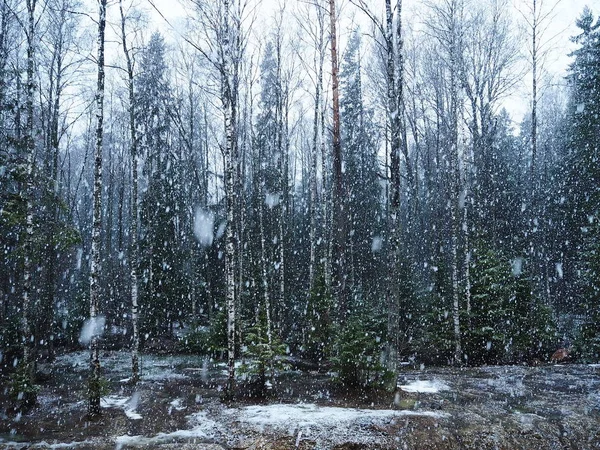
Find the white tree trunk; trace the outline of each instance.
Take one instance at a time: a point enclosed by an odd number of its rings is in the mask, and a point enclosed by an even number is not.
[[[455,342],[455,351],[454,358],[456,364],[462,364],[462,354],[459,293],[459,277],[458,240],[460,232],[459,204],[460,188],[460,173],[458,149],[458,127],[459,107],[458,78],[459,50],[457,16],[457,2],[452,2],[452,10],[449,51],[450,89],[450,131],[450,161],[451,225],[452,229],[451,238],[451,251],[452,259],[451,264],[453,297],[453,327]]]
[[[131,167],[132,173],[130,235],[131,235],[130,266],[131,308],[131,317],[133,330],[131,356],[132,360],[132,374],[131,379],[132,383],[136,383],[139,379],[139,348],[140,340],[139,335],[138,288],[138,257],[139,253],[138,232],[138,153],[135,114],[134,77],[133,66],[128,46],[126,40],[126,31],[125,27],[126,21],[123,10],[122,0],[119,0],[119,4],[121,19],[121,30],[122,46],[127,65],[129,104],[129,122],[131,145]]]
[[[104,101],[105,71],[104,64],[104,52],[106,17],[107,0],[98,0],[99,12],[97,46],[98,46],[97,67],[96,116],[97,121],[96,134],[94,173],[93,204],[93,221],[91,251],[90,286],[90,319],[93,324],[98,323],[100,287],[99,282],[99,276],[101,269],[101,257],[100,253],[101,241],[102,213],[102,159],[103,137]],[[93,416],[100,415],[100,368],[98,335],[94,334],[91,339],[90,350],[90,373],[88,397],[88,415]]]
[[[24,249],[23,278],[21,329],[21,336],[23,348],[23,367],[29,378],[29,382],[33,385],[35,369],[32,352],[34,345],[34,335],[29,316],[31,307],[31,278],[32,274],[31,261],[33,238],[34,219],[33,206],[33,186],[35,145],[34,130],[34,110],[33,106],[35,90],[34,66],[35,50],[35,18],[36,0],[27,0],[28,23],[27,28],[27,79],[26,102],[27,121],[26,126],[26,170],[27,174],[25,184],[26,211]]]
[[[233,68],[232,43],[231,31],[229,26],[230,6],[229,0],[223,0],[223,49],[221,98],[223,106],[225,139],[224,153],[224,177],[227,211],[227,224],[225,246],[226,298],[227,320],[228,375],[226,391],[229,398],[233,398],[235,391],[235,347],[236,313],[235,254],[236,250],[235,233],[235,217],[234,210],[237,204],[235,197],[235,177],[237,165],[235,160],[236,154],[235,147],[234,98],[232,74]]]

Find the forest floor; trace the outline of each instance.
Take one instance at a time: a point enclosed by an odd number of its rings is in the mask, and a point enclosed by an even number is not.
[[[101,360],[109,391],[102,401],[104,415],[96,421],[87,421],[85,395],[88,364],[88,352],[76,352],[60,356],[52,365],[40,365],[40,370],[47,378],[39,394],[39,405],[27,415],[8,417],[6,392],[0,392],[0,448],[60,448],[121,449],[138,448],[219,450],[224,449],[508,449],[600,449],[600,365],[499,366],[462,369],[450,368],[405,369],[399,376],[397,393],[347,391],[339,387],[327,373],[288,371],[279,375],[271,397],[262,401],[241,397],[230,403],[222,401],[222,387],[226,380],[226,366],[200,357],[143,355],[142,380],[134,387],[127,382],[130,360],[126,352],[105,352]]]

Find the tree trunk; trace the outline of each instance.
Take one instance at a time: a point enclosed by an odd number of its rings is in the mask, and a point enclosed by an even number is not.
[[[456,16],[456,11],[452,11],[452,28],[450,32],[450,76],[450,131],[450,140],[449,145],[450,149],[450,164],[451,224],[452,228],[451,237],[451,251],[452,259],[451,263],[453,299],[453,327],[455,342],[454,360],[456,364],[462,364],[462,354],[459,297],[459,269],[458,252],[460,227],[459,208],[460,184],[460,174],[458,148],[458,123],[459,109],[458,86],[458,57],[459,45],[457,41]]]
[[[537,69],[537,44],[538,23],[537,8],[537,0],[533,0],[532,34],[532,91],[531,132],[531,139],[532,159],[531,164],[532,198],[534,198],[535,182],[535,170],[537,151]]]
[[[336,28],[337,16],[335,0],[329,0],[329,6],[331,45],[331,62],[333,117],[333,144],[332,148],[333,184],[333,258],[335,282],[334,286],[339,320],[343,323],[347,315],[347,286],[345,261],[346,253],[347,223],[345,215],[343,174],[342,170],[342,146],[341,139],[339,93],[337,41]]]
[[[133,331],[131,355],[132,361],[132,374],[131,379],[132,383],[136,383],[139,379],[139,346],[140,344],[138,319],[138,295],[139,291],[138,282],[139,249],[138,234],[138,143],[136,130],[135,113],[134,75],[132,62],[126,40],[125,18],[122,4],[122,0],[119,0],[119,4],[121,19],[121,34],[123,51],[126,59],[128,79],[129,109],[129,124],[131,144],[130,148],[132,177],[131,198],[130,239],[131,239],[130,258],[131,315]]]
[[[313,139],[310,160],[310,181],[309,185],[310,195],[310,201],[309,205],[310,211],[310,230],[309,234],[310,248],[309,273],[309,295],[312,295],[315,286],[317,253],[316,232],[317,208],[317,175],[319,124],[319,118],[323,77],[323,64],[324,56],[321,52],[323,45],[323,28],[321,25],[318,46],[319,55],[318,70],[316,85],[314,113],[313,128]],[[315,58],[315,66],[317,66],[317,58]],[[319,16],[322,13],[318,12]]]
[[[400,266],[400,199],[401,191],[400,154],[402,146],[401,119],[400,112],[402,89],[396,83],[402,83],[401,67],[395,67],[402,59],[395,54],[394,41],[393,13],[390,0],[385,0],[386,16],[386,50],[387,54],[386,69],[387,85],[388,119],[390,130],[389,161],[390,167],[389,210],[389,240],[390,246],[387,279],[388,337],[387,348],[387,370],[393,374],[397,373],[398,352],[399,342],[400,288],[398,277]],[[401,31],[400,25],[396,32]],[[396,38],[401,42],[401,37]]]
[[[98,0],[99,10],[98,32],[97,43],[98,47],[97,66],[96,119],[97,118],[94,175],[93,204],[93,220],[91,254],[90,283],[90,321],[95,329],[98,322],[100,289],[99,282],[99,275],[101,271],[101,257],[100,253],[102,218],[102,160],[103,138],[104,102],[105,70],[104,65],[104,51],[106,18],[107,0]],[[90,350],[90,374],[88,390],[88,414],[92,417],[101,414],[100,402],[101,390],[99,350],[98,336],[95,332],[91,339]]]
[[[31,298],[32,255],[34,219],[33,200],[34,155],[35,151],[34,126],[34,106],[33,108],[35,86],[34,71],[35,43],[35,18],[36,0],[27,0],[28,23],[27,32],[27,78],[26,101],[27,120],[26,125],[26,169],[27,173],[25,182],[26,212],[24,245],[23,282],[22,302],[21,335],[23,347],[23,368],[27,373],[30,385],[33,385],[35,368],[33,351],[34,343],[34,336],[30,321]],[[35,397],[26,400],[35,402]]]
[[[234,159],[236,155],[235,148],[235,109],[233,95],[234,88],[231,75],[233,64],[231,36],[229,26],[230,4],[229,0],[224,0],[223,19],[223,49],[221,98],[223,106],[225,139],[224,154],[224,179],[225,185],[227,225],[225,244],[226,307],[227,313],[228,377],[226,391],[227,397],[231,399],[235,393],[235,348],[236,314],[235,253],[236,249],[235,234],[235,217],[234,210],[237,204],[235,194],[235,183],[236,163]]]

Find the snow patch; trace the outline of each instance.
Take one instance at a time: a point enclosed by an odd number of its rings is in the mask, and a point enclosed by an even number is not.
[[[173,380],[177,379],[181,380],[190,379],[187,375],[176,373],[170,371],[166,371],[161,373],[156,373],[142,376],[143,381],[156,381]]]
[[[182,407],[182,400],[184,399],[178,398],[170,402],[169,407],[168,413],[170,416],[173,410],[180,411],[186,409],[183,405]]]
[[[418,393],[437,393],[441,391],[446,391],[451,390],[449,386],[443,382],[439,380],[417,380],[405,385],[397,385],[401,390],[405,392]]]
[[[26,448],[60,449],[73,448],[81,448],[84,446],[87,448],[93,448],[93,442],[89,441],[76,442],[66,443],[55,443],[51,444],[45,441],[41,441],[36,443],[18,442],[4,442],[0,437],[0,444],[2,444],[3,448],[15,448],[19,449]]]
[[[274,404],[272,405],[256,405],[235,409],[224,410],[224,413],[233,416],[237,420],[262,430],[264,427],[281,428],[293,431],[299,428],[328,428],[345,426],[355,422],[359,424],[390,422],[393,418],[408,416],[422,416],[442,419],[445,415],[433,412],[423,412],[400,410],[382,410],[358,409],[335,407],[322,407],[315,404],[299,404],[295,405],[285,404]]]
[[[123,410],[127,417],[133,420],[139,420],[143,417],[135,411],[139,402],[139,393],[135,392],[131,398],[123,397],[114,395],[102,398],[101,401],[101,407],[106,408],[112,408],[123,409]]]
[[[558,278],[562,279],[563,277],[563,266],[562,262],[557,262],[555,265]]]
[[[188,417],[188,421],[193,425],[193,428],[186,430],[179,430],[169,433],[160,433],[152,437],[136,436],[131,436],[125,435],[117,437],[116,442],[116,450],[120,450],[123,446],[148,447],[159,444],[170,443],[181,440],[198,439],[210,439],[215,437],[218,432],[224,431],[218,423],[208,418],[205,411],[202,411]]]

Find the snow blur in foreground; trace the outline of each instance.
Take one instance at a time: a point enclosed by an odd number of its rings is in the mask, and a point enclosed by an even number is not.
[[[451,390],[449,386],[443,382],[439,380],[417,380],[405,385],[398,385],[398,388],[405,392],[416,393],[437,393],[441,391],[446,391]]]
[[[94,337],[98,337],[103,334],[106,320],[104,316],[96,316],[85,321],[80,333],[79,342],[83,345],[89,345],[91,341]]]
[[[213,212],[201,208],[197,208],[195,212],[194,227],[194,234],[200,245],[207,247],[212,245],[214,237],[214,225],[215,217]]]

